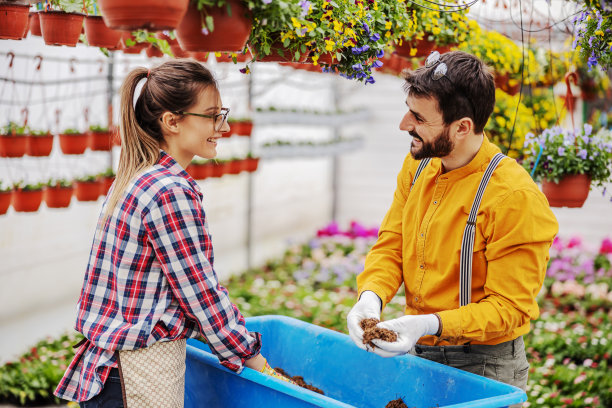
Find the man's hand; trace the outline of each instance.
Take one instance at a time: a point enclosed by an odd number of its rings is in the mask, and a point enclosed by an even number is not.
[[[382,304],[380,298],[373,291],[363,291],[359,300],[353,307],[347,316],[347,324],[350,336],[354,343],[360,348],[364,350],[368,350],[363,342],[363,336],[364,332],[360,325],[361,320],[368,318],[374,318],[380,321],[380,316]]]
[[[386,321],[377,324],[377,327],[388,329],[398,333],[398,340],[392,343],[377,339],[373,339],[372,343],[376,345],[373,352],[383,357],[392,357],[408,353],[415,345],[420,338],[426,335],[433,335],[437,334],[440,327],[439,318],[432,314],[426,315],[409,315]]]

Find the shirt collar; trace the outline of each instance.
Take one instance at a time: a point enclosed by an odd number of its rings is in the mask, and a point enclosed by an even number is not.
[[[164,150],[160,149],[160,157],[157,164],[162,166],[167,169],[173,174],[182,177],[186,179],[192,187],[198,194],[202,199],[203,195],[199,186],[195,180],[180,165],[167,153]]]
[[[495,145],[489,141],[488,137],[484,133],[482,143],[479,150],[473,159],[466,165],[454,170],[445,173],[441,175],[441,178],[452,180],[457,180],[475,172],[484,171],[492,158],[497,153],[501,150]],[[438,171],[441,171],[441,160],[437,158],[436,163]]]

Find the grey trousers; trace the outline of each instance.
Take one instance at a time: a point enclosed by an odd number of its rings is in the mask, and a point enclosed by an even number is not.
[[[526,357],[525,348],[522,336],[513,340],[495,345],[473,345],[449,346],[426,346],[417,344],[411,352],[413,355],[460,369],[518,387],[526,391],[529,367]],[[513,406],[520,407],[521,403]]]

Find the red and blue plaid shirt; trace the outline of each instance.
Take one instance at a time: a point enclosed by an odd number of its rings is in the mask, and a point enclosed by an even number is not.
[[[213,352],[227,368],[240,372],[245,360],[259,353],[261,346],[260,334],[247,332],[243,317],[235,305],[230,302],[227,290],[219,284],[213,265],[213,250],[205,214],[202,207],[202,194],[197,184],[169,155],[162,151],[158,163],[141,174],[129,185],[111,215],[105,222],[101,215],[97,226],[82,290],[77,306],[78,312],[76,330],[84,334],[86,341],[78,347],[76,354],[54,394],[63,399],[77,401],[89,400],[100,392],[112,367],[116,367],[116,350],[129,350],[147,347],[157,342],[204,336]],[[106,201],[102,209],[103,215],[106,208]]]

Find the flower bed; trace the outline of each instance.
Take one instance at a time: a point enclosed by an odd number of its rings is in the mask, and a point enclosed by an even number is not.
[[[538,298],[541,311],[541,317],[533,323],[531,332],[524,337],[531,366],[527,393],[529,397],[526,407],[606,407],[612,405],[612,379],[609,375],[612,334],[612,242],[609,238],[603,241],[599,250],[591,250],[576,237],[568,240],[556,239],[551,249],[551,259],[545,284]],[[345,231],[333,223],[320,230],[309,242],[290,244],[282,257],[268,261],[263,267],[251,270],[221,283],[228,288],[233,301],[246,317],[268,314],[284,315],[346,333],[346,316],[355,302],[357,294],[355,278],[363,269],[366,254],[376,240],[377,230],[354,223]],[[40,401],[49,397],[73,353],[71,346],[79,339],[64,337],[58,340],[41,342],[17,361],[0,368],[0,401]],[[384,311],[384,320],[403,315],[404,301],[403,287]]]

